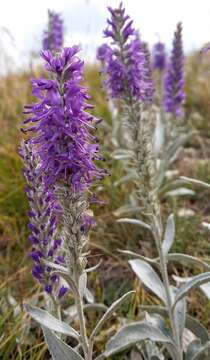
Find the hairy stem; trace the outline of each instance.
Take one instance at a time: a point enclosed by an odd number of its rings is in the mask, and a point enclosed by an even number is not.
[[[153,225],[153,234],[158,252],[159,254],[160,268],[163,282],[166,294],[167,309],[168,311],[171,328],[174,338],[175,343],[177,348],[177,352],[176,359],[174,360],[183,360],[183,355],[182,346],[181,346],[179,333],[176,325],[174,316],[172,299],[170,285],[167,268],[167,262],[166,258],[163,253],[161,244],[162,238],[162,226],[161,219],[156,218]]]
[[[80,330],[81,344],[84,352],[85,360],[92,360],[92,345],[89,341],[87,336],[85,320],[83,308],[83,300],[81,294],[79,290],[79,281],[80,275],[78,271],[77,270],[77,264],[75,267],[75,283],[77,287],[77,293],[75,296],[75,301],[77,309],[77,312],[79,319]]]

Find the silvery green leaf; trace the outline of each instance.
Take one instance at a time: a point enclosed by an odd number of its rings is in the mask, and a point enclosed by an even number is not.
[[[201,289],[204,293],[208,299],[209,301],[210,299],[210,282],[207,283],[200,286]]]
[[[207,183],[199,180],[183,176],[179,177],[186,182],[189,183],[191,183],[196,185],[200,185],[206,188],[210,188],[210,184]]]
[[[79,339],[79,335],[76,330],[75,330],[70,326],[66,323],[57,319],[46,311],[30,305],[29,304],[25,304],[25,308],[26,310],[34,320],[35,320],[40,324],[45,327],[57,332],[70,336],[78,340]]]
[[[200,360],[207,359],[207,357],[206,357],[207,355],[209,360],[210,352],[210,342],[209,342],[207,343],[198,349],[196,353],[194,355],[190,360]],[[205,358],[204,356],[205,354]]]
[[[187,188],[181,187],[180,188],[166,192],[165,195],[166,196],[174,197],[176,196],[180,196],[191,195],[189,196],[195,195],[195,192],[192,190]]]
[[[157,261],[156,260],[156,259],[149,258],[134,252],[129,250],[124,250],[118,249],[119,252],[126,255],[138,258],[139,259],[143,260],[149,263],[156,265],[158,265]]]
[[[209,300],[210,298],[210,282],[203,284],[199,286],[200,288],[207,297]],[[173,276],[174,280],[178,282],[179,283],[185,283],[193,279],[193,277],[181,277],[174,275]]]
[[[83,272],[80,277],[79,280],[79,292],[81,297],[83,298],[84,294],[87,284],[87,273],[85,272]]]
[[[132,205],[129,204],[125,205],[121,207],[114,211],[114,215],[118,217],[128,213],[136,213],[140,211],[141,209],[142,208],[138,206],[134,206]]]
[[[198,339],[196,339],[192,341],[189,345],[187,349],[186,356],[186,360],[192,360],[196,354],[202,346],[200,340]]]
[[[79,353],[78,353],[72,348],[57,337],[52,331],[47,328],[43,326],[42,328],[46,342],[53,360],[84,360]]]
[[[174,316],[176,327],[179,331],[179,336],[180,340],[182,339],[183,333],[186,323],[186,299],[184,298],[177,303],[174,309]]]
[[[193,332],[187,328],[185,328],[183,333],[182,342],[181,341],[183,350],[186,354],[187,350],[187,349],[190,343],[197,339]]]
[[[172,247],[175,235],[175,227],[174,216],[172,213],[168,218],[165,232],[164,239],[162,245],[162,250],[165,256],[166,255],[167,255],[171,248]]]
[[[105,352],[105,356],[108,357],[124,350],[142,341],[146,340],[150,340],[156,342],[164,343],[167,348],[172,356],[175,354],[175,350],[174,345],[172,339],[163,334],[157,327],[150,324],[144,321],[141,321],[127,325],[121,328],[116,335],[113,336],[108,342],[106,346]]]
[[[185,323],[186,328],[192,331],[197,338],[200,338],[202,343],[204,343],[210,340],[210,338],[208,332],[204,326],[196,319],[188,315],[186,317],[186,325]],[[168,312],[166,308],[158,306],[141,306],[141,309],[146,311],[150,313],[156,313],[162,315],[160,316],[168,317]]]
[[[177,291],[177,292],[173,306],[174,307],[177,302],[181,300],[184,296],[186,296],[188,292],[195,288],[204,284],[210,282],[210,272],[205,272],[207,273],[200,274],[193,277]]]
[[[93,304],[94,302],[94,297],[90,290],[86,287],[84,291],[84,296],[88,303]]]
[[[210,270],[210,266],[208,263],[193,256],[182,254],[176,253],[172,253],[167,255],[167,260],[170,261],[177,261],[183,264],[184,265],[189,265],[198,266],[198,267],[202,266],[206,269],[204,270]]]
[[[192,331],[197,338],[201,338],[200,339],[202,343],[203,344],[209,341],[210,339],[210,337],[208,331],[197,319],[192,317],[188,315],[187,314],[186,323],[186,327]]]
[[[122,219],[118,219],[117,222],[120,223],[128,223],[136,225],[138,225],[147,229],[151,230],[151,226],[146,223],[142,221],[137,219],[125,218],[120,218]]]
[[[132,268],[135,273],[143,283],[165,303],[166,303],[166,296],[164,286],[161,280],[157,274],[149,264],[142,260],[138,259],[133,259],[135,260],[129,260],[129,262]]]
[[[114,313],[119,306],[127,299],[130,295],[135,293],[135,291],[129,291],[120,298],[115,301],[107,310],[105,313],[98,322],[91,335],[90,337],[92,340],[100,330],[102,327],[106,322]]]
[[[163,317],[158,314],[152,314],[146,313],[144,321],[149,324],[159,329],[165,335],[170,338],[172,336],[171,332],[169,332],[168,328],[166,328],[165,322],[163,318]]]
[[[100,266],[102,263],[102,259],[100,259],[100,260],[95,266],[88,268],[85,269],[85,272],[88,273],[94,271],[99,267],[100,267]]]
[[[146,341],[145,344],[146,356],[146,360],[148,357],[148,360],[164,360],[165,358],[158,346],[154,342],[150,341]]]

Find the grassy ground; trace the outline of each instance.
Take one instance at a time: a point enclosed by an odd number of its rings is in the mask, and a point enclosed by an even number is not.
[[[39,328],[29,318],[22,309],[23,302],[32,301],[41,305],[44,298],[42,290],[33,280],[30,272],[31,268],[31,262],[28,256],[30,250],[28,241],[27,218],[26,214],[28,206],[24,192],[24,183],[21,171],[21,161],[18,155],[18,146],[20,139],[19,125],[22,118],[23,105],[32,102],[29,78],[38,75],[39,70],[11,75],[0,80],[0,125],[1,129],[0,138],[0,359],[31,359],[35,360],[47,359],[47,351]],[[123,308],[121,315],[126,314],[131,318],[136,318],[140,316],[139,305],[156,301],[151,295],[145,291],[129,270],[126,260],[117,252],[117,248],[129,248],[149,256],[153,255],[153,246],[149,234],[130,225],[115,223],[114,211],[125,203],[131,189],[127,184],[116,187],[112,184],[123,175],[121,164],[111,159],[112,146],[108,140],[110,136],[111,115],[105,100],[106,96],[101,88],[100,77],[95,67],[86,69],[86,79],[95,104],[95,113],[106,120],[99,130],[102,145],[107,161],[107,165],[110,170],[111,176],[105,180],[104,184],[100,191],[107,203],[101,208],[95,208],[98,222],[98,227],[91,237],[92,254],[89,260],[93,264],[97,262],[99,257],[103,257],[103,263],[96,276],[92,275],[90,285],[97,300],[110,304],[117,296],[134,287],[137,292],[132,301]],[[210,69],[210,62],[197,55],[188,59],[186,88],[187,92],[186,116],[190,124],[200,131],[182,152],[174,166],[183,175],[198,178],[205,181],[210,182],[210,87],[207,75]],[[163,199],[162,205],[164,214],[183,208],[194,210],[194,214],[191,218],[176,217],[177,231],[174,249],[208,258],[210,251],[209,243],[210,234],[201,227],[202,220],[210,221],[209,191],[202,189],[196,189],[196,195],[177,200]],[[210,328],[209,314],[210,304],[205,297],[198,292],[189,297],[189,308],[191,313],[195,314]],[[117,323],[112,321],[108,330],[98,339],[99,349],[103,347],[104,339],[116,329]],[[190,270],[185,267],[180,266],[175,268],[171,266],[171,271],[190,275]],[[91,314],[89,323],[92,327],[96,315]]]

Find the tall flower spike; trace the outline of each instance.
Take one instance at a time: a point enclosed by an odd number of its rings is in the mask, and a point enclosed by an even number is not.
[[[164,100],[164,104],[166,112],[170,113],[177,117],[181,117],[183,114],[183,105],[185,100],[184,81],[184,60],[182,40],[182,24],[178,23],[174,36],[172,53],[166,74],[164,85],[165,93]]]
[[[153,52],[153,67],[154,69],[159,71],[162,72],[164,71],[166,64],[166,56],[165,47],[164,43],[160,42],[158,42],[154,45]]]
[[[58,230],[63,241],[62,248],[66,257],[56,256],[55,260],[63,265],[59,274],[70,286],[75,303],[80,327],[78,339],[79,345],[83,350],[84,359],[89,360],[93,358],[93,338],[88,338],[85,323],[83,304],[83,297],[87,294],[86,287],[87,273],[86,269],[87,261],[87,251],[86,247],[90,228],[95,224],[92,213],[89,208],[90,200],[95,198],[92,186],[107,173],[97,166],[95,162],[103,159],[99,152],[98,140],[94,134],[95,126],[100,120],[92,116],[87,110],[93,107],[86,102],[90,98],[85,87],[80,84],[83,79],[84,63],[76,56],[79,50],[77,46],[65,48],[60,52],[43,51],[42,56],[46,63],[46,69],[49,73],[51,79],[32,79],[33,93],[38,99],[37,103],[26,106],[25,114],[30,114],[28,119],[24,121],[26,128],[22,131],[30,133],[28,144],[33,148],[35,157],[39,159],[39,167],[36,175],[42,179],[44,192],[52,194],[61,207]],[[63,295],[66,290],[62,285],[59,291],[59,296]],[[57,241],[54,245],[54,247],[60,246]],[[72,354],[77,353],[72,349]],[[41,254],[37,253],[38,259]],[[42,224],[46,223],[42,219]]]
[[[38,173],[38,168],[39,164],[33,151],[32,146],[25,141],[21,143],[20,154],[24,163],[24,173],[27,183],[26,191],[30,205],[29,217],[30,219],[29,228],[31,232],[29,239],[32,245],[31,258],[33,259],[34,263],[32,271],[33,276],[43,285],[46,292],[59,297],[65,293],[68,290],[60,284],[59,276],[52,274],[52,269],[46,262],[61,264],[65,261],[63,256],[61,247],[62,243],[62,239],[58,238],[57,229],[57,213],[61,210],[54,197],[51,193],[44,191],[42,177]]]
[[[95,179],[101,179],[106,173],[95,164],[95,160],[102,160],[99,150],[98,140],[92,133],[95,129],[95,125],[100,121],[85,111],[93,106],[86,103],[89,98],[86,88],[79,84],[83,78],[83,70],[84,64],[76,55],[79,50],[77,46],[70,48],[65,48],[61,53],[54,55],[49,51],[43,51],[42,56],[46,63],[46,68],[52,76],[53,79],[32,79],[33,93],[40,101],[34,104],[26,106],[26,113],[32,115],[24,122],[34,124],[24,131],[32,131],[35,135],[31,138],[30,142],[35,145],[37,153],[40,158],[40,171],[43,175],[43,179],[46,189],[53,189],[55,184],[66,185],[74,192],[82,192],[90,187]]]
[[[114,9],[108,8],[111,15],[111,20],[108,20],[108,27],[104,32],[105,36],[112,39],[110,47],[112,50],[112,55],[108,57],[105,63],[105,73],[107,77],[106,84],[113,98],[120,99],[123,111],[124,122],[129,131],[127,136],[128,144],[132,154],[132,158],[129,164],[138,175],[136,182],[136,197],[140,203],[144,213],[148,215],[151,221],[155,213],[159,214],[159,205],[157,197],[155,171],[155,164],[152,141],[153,137],[153,117],[150,112],[151,108],[150,106],[153,100],[154,88],[151,73],[150,55],[148,49],[147,44],[141,41],[139,34],[132,26],[132,20],[125,14],[125,10],[121,3],[118,9]]]
[[[48,13],[48,29],[44,31],[43,38],[43,49],[45,50],[49,50],[53,51],[60,50],[63,46],[63,32],[64,34],[63,25],[63,21],[61,15],[55,12],[49,10]]]
[[[105,66],[104,71],[107,76],[106,84],[112,97],[116,99],[121,99],[125,97],[135,98],[144,102],[150,101],[147,97],[149,87],[152,87],[152,81],[151,77],[148,77],[148,66],[147,62],[148,58],[145,54],[145,50],[141,40],[137,32],[133,27],[133,22],[126,14],[122,4],[116,9],[108,8],[112,18],[106,22],[108,22],[108,26],[104,33],[105,37],[110,38],[112,41],[111,46],[108,47],[109,51],[105,50]],[[103,45],[103,50],[105,49]]]

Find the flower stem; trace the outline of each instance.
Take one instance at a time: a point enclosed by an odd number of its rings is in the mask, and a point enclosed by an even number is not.
[[[162,236],[162,226],[161,219],[159,216],[159,220],[157,217],[155,220],[153,224],[153,234],[158,252],[159,254],[160,268],[163,282],[166,294],[166,302],[171,328],[176,346],[177,350],[176,359],[173,360],[183,360],[183,353],[178,330],[175,321],[173,309],[172,299],[169,279],[168,274],[167,265],[167,261],[162,250],[162,244],[161,246]]]
[[[80,276],[78,271],[77,270],[77,264],[75,267],[75,273],[74,275],[75,279],[75,283],[77,287],[77,293],[75,296],[75,301],[77,309],[77,313],[79,318],[80,331],[81,343],[83,350],[85,358],[85,360],[92,360],[92,344],[90,344],[90,343],[87,336],[85,320],[83,308],[83,300],[81,294],[79,290],[79,280]]]

